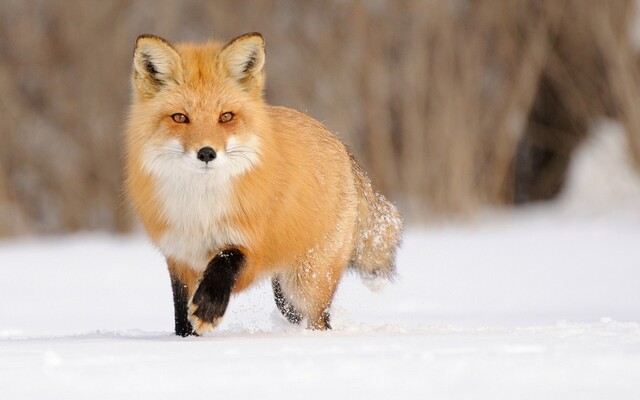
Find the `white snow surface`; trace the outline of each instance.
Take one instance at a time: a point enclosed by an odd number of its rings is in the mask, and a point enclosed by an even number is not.
[[[222,325],[208,337],[174,337],[170,281],[160,254],[141,236],[117,237],[95,233],[56,238],[17,239],[0,242],[0,399],[136,399],[219,398],[248,399],[640,399],[640,197],[640,177],[619,161],[624,137],[611,122],[598,131],[607,133],[606,145],[600,140],[593,140],[603,152],[593,155],[594,145],[587,144],[574,163],[568,192],[556,203],[508,212],[490,211],[468,224],[452,224],[408,229],[398,256],[398,279],[376,294],[367,290],[354,273],[343,279],[332,308],[333,331],[317,332],[290,325],[278,314],[267,282],[233,297]],[[624,171],[598,175],[593,163],[615,164]],[[614,197],[595,192],[617,188]]]

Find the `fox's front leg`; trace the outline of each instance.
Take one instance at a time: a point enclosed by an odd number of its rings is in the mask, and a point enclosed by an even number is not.
[[[233,288],[245,262],[245,255],[238,248],[229,248],[218,253],[209,263],[191,299],[188,309],[188,318],[195,332],[200,335],[215,328],[221,320],[227,308]]]
[[[186,265],[174,261],[168,258],[167,263],[171,280],[174,306],[174,312],[175,334],[183,337],[195,334],[191,323],[188,318],[189,302],[198,285],[199,279],[199,274],[194,270]]]
[[[193,328],[188,318],[188,303],[189,299],[188,290],[188,286],[185,284],[178,278],[172,275],[171,278],[174,306],[174,312],[175,334],[184,337],[194,334]]]

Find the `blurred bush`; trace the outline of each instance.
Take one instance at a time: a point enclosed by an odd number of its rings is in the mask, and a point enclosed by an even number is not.
[[[480,206],[511,204],[551,198],[561,189],[569,157],[596,117],[604,115],[620,119],[626,127],[635,160],[640,160],[640,100],[636,46],[633,41],[634,3],[629,0],[420,0],[322,1],[268,0],[256,2],[230,0],[208,1],[12,1],[0,2],[0,234],[47,233],[92,229],[127,231],[133,224],[121,194],[121,155],[122,129],[129,97],[130,56],[137,35],[151,32],[173,41],[227,39],[249,31],[262,31],[267,41],[267,97],[270,102],[302,110],[319,119],[348,143],[369,172],[375,185],[397,202],[411,223],[452,215],[468,215]]]

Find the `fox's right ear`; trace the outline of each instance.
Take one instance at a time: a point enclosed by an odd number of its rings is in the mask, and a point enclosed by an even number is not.
[[[160,91],[165,88],[172,85],[180,85],[183,81],[183,73],[180,56],[170,43],[163,39],[153,35],[145,34],[139,36],[136,42],[133,60],[134,83],[139,93],[145,97],[152,97]]]

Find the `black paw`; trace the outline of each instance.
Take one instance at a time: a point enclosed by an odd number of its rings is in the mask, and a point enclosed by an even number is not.
[[[215,256],[208,265],[205,271],[202,279],[192,299],[192,303],[190,307],[190,318],[196,332],[200,334],[215,327],[225,312],[229,302],[232,290],[241,268],[246,258],[240,250],[234,248],[222,251]]]

